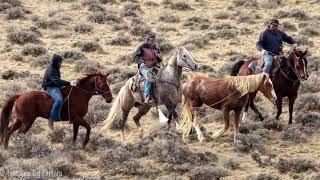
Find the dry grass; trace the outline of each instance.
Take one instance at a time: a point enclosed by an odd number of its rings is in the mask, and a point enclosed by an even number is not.
[[[87,73],[103,71],[110,71],[110,85],[115,97],[127,79],[136,74],[138,66],[133,62],[132,54],[140,43],[145,41],[145,35],[152,32],[157,34],[159,47],[166,62],[174,46],[184,45],[200,65],[198,71],[183,71],[183,81],[194,74],[203,73],[215,78],[225,78],[234,62],[258,53],[255,46],[259,33],[266,28],[264,22],[273,17],[279,17],[282,29],[288,34],[296,38],[299,45],[308,47],[311,55],[308,59],[308,71],[310,76],[307,81],[302,81],[294,110],[293,125],[287,125],[287,100],[284,100],[283,111],[279,121],[273,119],[277,110],[259,94],[255,102],[266,120],[258,123],[254,114],[250,109],[245,123],[242,122],[237,144],[233,144],[232,129],[233,119],[230,120],[231,130],[219,138],[212,139],[211,134],[223,127],[222,112],[205,107],[199,108],[198,117],[207,140],[202,143],[197,142],[195,132],[190,142],[183,142],[179,130],[175,131],[175,124],[171,125],[170,130],[165,126],[157,127],[158,119],[155,108],[139,121],[144,129],[144,137],[140,140],[132,117],[137,112],[135,107],[130,114],[125,129],[125,142],[120,140],[118,131],[112,130],[100,131],[100,125],[105,119],[112,104],[107,102],[101,97],[93,97],[89,103],[88,112],[84,119],[92,126],[90,141],[85,149],[80,148],[86,131],[81,127],[76,144],[72,144],[72,125],[65,122],[55,124],[56,131],[52,132],[47,129],[47,120],[38,118],[28,134],[14,135],[7,151],[0,151],[0,169],[14,169],[23,172],[54,170],[62,174],[58,177],[48,177],[54,179],[179,179],[245,179],[315,179],[319,176],[318,169],[319,159],[317,155],[319,147],[319,87],[318,82],[320,53],[317,48],[319,42],[318,1],[238,0],[227,1],[211,0],[182,1],[166,0],[56,0],[44,1],[38,0],[0,0],[1,32],[3,36],[0,40],[0,67],[1,71],[0,86],[0,106],[12,95],[30,90],[41,90],[42,77],[51,55],[56,52],[66,58],[62,68],[62,78],[66,80],[75,80]],[[8,179],[28,178],[30,177],[4,177]],[[284,43],[284,52],[290,48]],[[306,157],[300,160],[294,160],[302,155]],[[177,110],[180,115],[181,109],[179,104]],[[286,156],[285,161],[280,158]]]

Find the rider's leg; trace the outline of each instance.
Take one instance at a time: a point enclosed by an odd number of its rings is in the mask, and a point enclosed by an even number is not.
[[[152,87],[152,82],[148,81],[147,79],[148,79],[149,69],[145,68],[146,67],[141,67],[140,70],[141,74],[146,78],[146,81],[144,91],[145,102],[146,102],[150,99]]]
[[[270,72],[270,71],[272,64],[273,60],[273,56],[268,54],[269,55],[264,55],[264,60],[265,66],[264,64],[263,72],[267,73],[268,75]]]
[[[48,125],[51,130],[53,130],[53,121],[59,121],[60,119],[60,110],[63,103],[63,97],[60,88],[56,87],[48,87],[47,91],[49,96],[51,96],[54,102],[53,105],[49,118],[49,120]]]

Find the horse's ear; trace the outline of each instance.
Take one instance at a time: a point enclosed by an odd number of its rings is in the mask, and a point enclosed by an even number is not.
[[[305,57],[306,56],[308,52],[308,48],[306,48],[306,49],[303,53],[303,57]]]

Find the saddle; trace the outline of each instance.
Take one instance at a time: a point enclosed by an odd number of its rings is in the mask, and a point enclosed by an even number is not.
[[[138,70],[137,74],[131,78],[130,89],[136,101],[141,104],[144,104],[144,99],[145,101],[144,94],[144,89],[146,81],[146,79],[145,77],[141,75],[140,71]],[[156,81],[157,77],[155,76],[151,76],[147,79],[153,83],[151,92],[150,103],[148,104],[156,104],[158,98],[157,94]]]
[[[260,74],[263,70],[265,63],[263,58],[260,54],[260,56],[254,56],[248,59],[253,61],[247,66],[255,73],[253,74]],[[274,67],[277,67],[280,63],[281,65],[282,60],[283,60],[282,56],[274,56],[274,59],[271,68],[270,73],[272,76],[275,72],[277,68]]]

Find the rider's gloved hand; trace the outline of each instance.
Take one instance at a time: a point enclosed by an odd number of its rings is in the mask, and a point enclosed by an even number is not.
[[[262,50],[261,53],[263,56],[268,55],[268,51],[264,50]]]
[[[76,81],[72,81],[71,83],[70,81],[70,86],[76,87],[77,84]]]

